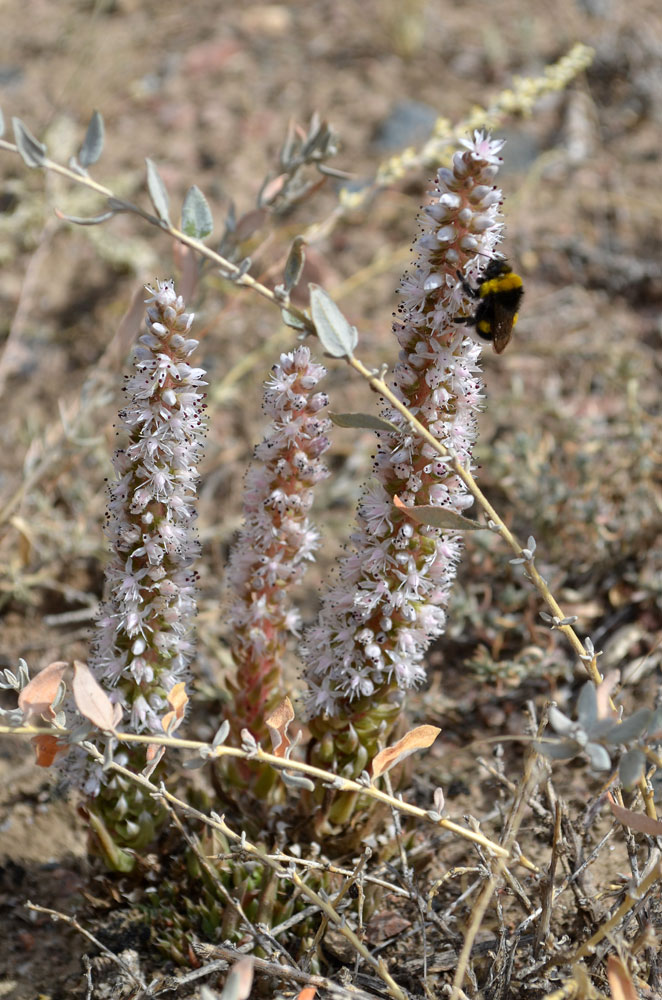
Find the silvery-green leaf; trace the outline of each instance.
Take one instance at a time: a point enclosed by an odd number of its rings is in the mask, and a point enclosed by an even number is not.
[[[175,712],[173,712],[165,728],[165,734],[170,737],[174,732],[178,725],[180,721],[177,717]]]
[[[208,762],[204,759],[198,758],[193,758],[183,762],[181,766],[185,769],[189,770],[193,770],[201,768]]]
[[[612,717],[608,719],[600,719],[596,720],[591,728],[590,735],[594,741],[610,743],[616,745],[621,741],[613,736],[614,732],[617,728],[620,728],[620,724],[616,723]]]
[[[249,754],[256,754],[259,748],[258,742],[251,732],[246,729],[242,729],[240,734],[242,743],[242,749]]]
[[[4,135],[5,131],[5,125],[4,116],[1,109],[0,110],[0,138]]]
[[[294,314],[284,307],[281,311],[281,316],[285,324],[290,327],[297,330],[306,330],[307,328],[305,323]]]
[[[662,739],[662,708],[659,708],[654,711],[648,730],[649,738],[656,740]]]
[[[151,159],[146,158],[147,172],[147,182],[149,194],[153,205],[159,219],[169,225],[171,224],[169,214],[169,199],[168,194],[162,179],[159,174],[157,168]]]
[[[485,526],[478,522],[464,517],[456,512],[446,508],[429,505],[421,505],[413,507],[407,507],[405,512],[410,518],[420,524],[447,530],[458,530],[462,531],[483,529]]]
[[[132,207],[126,202],[121,199],[116,198],[110,195],[107,199],[107,203],[110,209],[116,212],[125,212],[132,211]]]
[[[289,166],[294,148],[296,135],[293,122],[290,122],[288,126],[288,132],[279,153],[279,160],[281,165],[285,170]]]
[[[290,249],[284,271],[284,285],[287,292],[290,292],[297,284],[301,276],[305,262],[305,253],[303,248],[305,244],[304,238],[300,236],[296,236],[293,241]]]
[[[91,732],[92,728],[87,720],[86,720],[72,729],[69,734],[68,742],[72,744],[78,743],[88,738]]]
[[[116,213],[114,211],[110,211],[94,217],[78,217],[67,215],[63,213],[59,213],[59,218],[70,223],[83,226],[89,226],[101,224],[113,217]]]
[[[20,658],[19,660],[18,675],[19,684],[21,688],[25,687],[29,681],[29,669],[27,663],[24,659]]]
[[[574,738],[577,743],[582,749],[586,747],[589,742],[590,742],[588,734],[582,729],[578,729],[574,734]]]
[[[646,764],[646,758],[644,754],[641,750],[633,749],[624,754],[619,763],[619,778],[623,786],[627,790],[631,790],[639,781],[644,776]]]
[[[329,413],[328,415],[334,424],[341,427],[352,428],[366,429],[378,431],[387,431],[393,433],[400,433],[396,425],[385,419],[375,415],[360,413]]]
[[[585,748],[585,751],[594,770],[602,771],[611,769],[611,760],[609,754],[605,748],[599,744],[588,742]]]
[[[554,705],[549,707],[549,721],[556,732],[562,735],[569,733],[576,729],[576,724],[567,716]]]
[[[571,759],[577,755],[579,749],[575,741],[571,740],[564,740],[560,741],[534,741],[533,745],[535,750],[551,760],[567,760]]]
[[[294,773],[290,774],[284,771],[280,773],[286,786],[293,788],[302,788],[312,792],[316,788],[313,782],[305,776]]]
[[[46,160],[47,147],[35,138],[19,118],[13,116],[12,121],[15,141],[19,152],[27,165],[34,168],[43,166]]]
[[[103,119],[100,113],[95,110],[92,115],[84,140],[78,155],[78,160],[81,166],[85,168],[98,161],[103,149],[104,141],[104,126]]]
[[[225,274],[221,268],[221,274],[230,280],[236,282],[240,280],[250,269],[252,262],[252,260],[250,256],[241,260],[237,266],[236,264],[237,270],[232,273]]]
[[[320,286],[311,283],[309,286],[311,298],[311,312],[317,335],[326,353],[333,357],[351,357],[358,341],[358,334],[356,328],[351,326],[331,297]]]
[[[67,692],[67,687],[64,681],[62,679],[58,686],[55,698],[51,704],[51,708],[55,713],[59,710],[63,702]]]
[[[237,226],[236,210],[234,202],[230,201],[224,223],[225,233],[235,233]]]
[[[188,235],[197,239],[203,239],[213,231],[213,217],[209,206],[202,191],[194,184],[188,191],[185,197],[182,209],[181,229]]]
[[[646,708],[638,709],[632,716],[624,719],[620,724],[613,724],[609,732],[605,737],[605,742],[616,745],[621,744],[627,744],[641,736],[649,725],[653,716],[653,710]]]
[[[315,165],[318,172],[325,175],[338,180],[347,181],[352,179],[353,175],[349,172],[338,168],[332,167],[326,164],[320,162]]]
[[[595,686],[592,681],[588,681],[582,686],[577,703],[577,710],[578,720],[584,730],[589,732],[597,717],[597,696]]]
[[[230,731],[230,725],[227,719],[223,721],[216,733],[211,744],[213,749],[215,749],[224,743]]]

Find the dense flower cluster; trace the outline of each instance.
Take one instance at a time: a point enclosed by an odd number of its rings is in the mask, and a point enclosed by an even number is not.
[[[299,633],[300,617],[291,602],[291,587],[299,582],[318,545],[318,533],[308,518],[315,486],[329,474],[320,457],[329,446],[326,434],[331,422],[320,414],[329,401],[326,394],[314,390],[326,371],[324,367],[311,361],[309,348],[300,345],[294,352],[281,355],[280,363],[274,366],[264,391],[264,410],[270,421],[264,441],[255,448],[254,460],[246,476],[243,507],[244,525],[231,555],[228,576],[234,600],[229,614],[233,629],[232,648],[237,674],[234,692],[233,715],[237,731],[246,726],[256,736],[262,735],[264,717],[280,694],[280,674],[286,638]]]
[[[387,406],[382,414],[399,427],[399,433],[381,432],[374,481],[364,490],[350,552],[340,562],[338,582],[324,597],[318,624],[306,633],[303,653],[309,690],[308,703],[314,733],[316,721],[326,716],[351,715],[354,700],[367,702],[381,691],[414,687],[424,679],[424,655],[431,641],[444,631],[446,604],[462,545],[460,534],[415,524],[392,504],[396,494],[407,506],[429,504],[463,513],[474,501],[450,465],[414,433],[398,412]],[[494,184],[502,144],[477,133],[462,152],[455,153],[451,169],[439,169],[433,202],[424,209],[423,230],[415,244],[416,266],[401,279],[399,317],[393,328],[401,348],[391,385],[398,397],[466,468],[471,468],[478,410],[482,399],[479,359],[481,348],[454,319],[469,309],[459,270],[471,277],[492,257],[500,236],[499,209],[501,194]]]
[[[129,401],[118,416],[130,439],[127,447],[116,451],[113,461],[117,479],[110,485],[106,530],[113,554],[106,571],[107,597],[102,607],[90,666],[109,692],[111,698],[129,712],[131,731],[163,732],[161,718],[168,709],[166,696],[176,684],[186,679],[192,648],[196,576],[192,566],[200,548],[194,528],[197,463],[201,458],[206,430],[203,369],[192,367],[188,361],[198,342],[187,337],[193,320],[169,280],[148,291],[147,332],[141,337],[135,356],[135,368],[124,389]]]

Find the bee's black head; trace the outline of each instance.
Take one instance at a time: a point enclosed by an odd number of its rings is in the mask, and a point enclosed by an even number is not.
[[[489,280],[512,272],[512,268],[504,257],[496,257],[489,261],[481,275],[481,281]]]

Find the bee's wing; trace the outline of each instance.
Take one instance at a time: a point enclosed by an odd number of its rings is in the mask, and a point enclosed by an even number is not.
[[[514,324],[513,323],[516,313],[512,310],[504,307],[497,298],[494,304],[492,322],[492,333],[494,350],[497,354],[501,354],[505,349],[510,341]]]

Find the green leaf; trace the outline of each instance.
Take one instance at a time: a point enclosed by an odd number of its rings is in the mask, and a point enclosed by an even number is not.
[[[148,190],[153,205],[157,214],[158,218],[169,226],[171,225],[169,214],[169,199],[167,191],[155,165],[152,160],[146,157]]]
[[[588,741],[584,749],[586,754],[593,769],[599,771],[609,770],[611,767],[611,761],[608,751],[602,745]]]
[[[290,774],[283,770],[281,773],[281,777],[285,785],[289,788],[303,788],[309,791],[314,791],[315,787],[314,783],[309,779],[304,776],[294,773]]]
[[[646,758],[643,752],[638,749],[628,751],[624,754],[619,763],[619,777],[623,787],[627,790],[631,790],[645,774]]]
[[[296,330],[303,331],[307,329],[306,324],[298,317],[286,308],[281,309],[281,317],[286,325]]]
[[[564,740],[560,741],[552,740],[543,741],[533,741],[533,748],[539,753],[552,760],[569,760],[578,755],[579,749],[578,744],[572,740]]]
[[[91,809],[88,814],[88,821],[96,837],[96,842],[108,867],[117,872],[126,873],[132,871],[136,863],[136,857],[134,853],[125,851],[117,844],[100,816]]]
[[[208,763],[208,759],[194,757],[183,762],[181,765],[184,769],[188,770],[192,770],[199,769],[203,767]]]
[[[606,743],[614,745],[627,744],[641,736],[650,724],[653,717],[653,709],[641,708],[631,716],[623,719],[621,723],[614,724],[603,738]]]
[[[399,428],[391,422],[381,417],[369,414],[359,413],[329,413],[328,415],[334,424],[341,427],[351,428],[366,429],[378,431],[387,431],[393,433],[400,433]]]
[[[214,737],[211,745],[213,750],[224,744],[230,731],[230,725],[227,719],[225,719],[217,731]]]
[[[326,353],[333,357],[351,357],[358,341],[358,334],[356,328],[351,326],[331,297],[319,286],[313,283],[309,284],[311,299],[311,312],[317,335]]]
[[[597,719],[597,696],[595,684],[589,680],[581,688],[577,701],[577,715],[578,721],[582,727],[588,733]]]
[[[113,210],[94,217],[81,217],[71,216],[61,212],[57,212],[57,217],[63,220],[77,225],[86,226],[98,225],[107,221],[113,217],[116,214]]]
[[[213,231],[213,217],[209,206],[202,192],[197,186],[193,185],[188,191],[185,197],[182,210],[181,228],[187,235],[197,239],[203,239]]]
[[[650,723],[648,733],[650,739],[662,737],[662,708],[657,708],[654,712]]]
[[[12,121],[15,140],[19,152],[27,165],[33,168],[43,166],[46,160],[47,147],[35,138],[19,118],[13,116]]]
[[[104,126],[103,119],[100,113],[95,110],[92,115],[84,140],[78,155],[79,164],[85,169],[89,166],[97,162],[102,153],[104,142]]]
[[[284,270],[284,283],[286,291],[289,292],[296,286],[301,276],[305,262],[305,254],[303,249],[305,242],[303,237],[297,236],[293,241]]]

